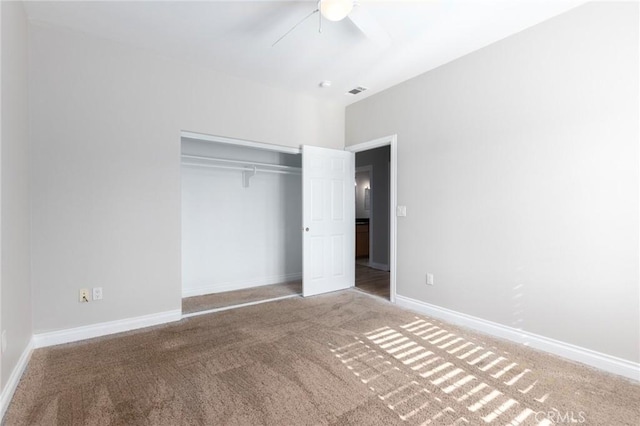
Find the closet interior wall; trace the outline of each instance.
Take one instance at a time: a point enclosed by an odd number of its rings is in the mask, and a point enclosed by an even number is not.
[[[182,294],[186,297],[267,285],[301,279],[302,273],[302,246],[301,231],[302,222],[301,156],[269,150],[183,138],[181,146],[182,162]]]

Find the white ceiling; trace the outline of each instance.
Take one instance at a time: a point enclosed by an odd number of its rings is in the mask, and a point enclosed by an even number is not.
[[[274,42],[317,6],[316,1],[130,1],[88,1],[80,2],[58,1],[27,1],[26,8],[29,19],[34,22],[43,22],[150,50],[162,56],[210,68],[224,73],[347,105],[548,19],[582,3],[577,0],[458,0],[388,1],[360,0],[358,10],[367,14],[386,30],[391,39],[389,46],[380,45],[369,39],[348,19],[338,22],[323,21],[323,32],[318,34],[318,15],[309,18],[273,48]],[[371,90],[355,96],[344,94],[355,86],[365,86]],[[331,88],[319,88],[321,80],[331,80]]]

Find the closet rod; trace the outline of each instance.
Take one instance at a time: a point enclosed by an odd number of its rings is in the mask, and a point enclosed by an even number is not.
[[[184,158],[203,160],[213,161],[217,162],[235,164],[241,164],[250,167],[254,166],[267,167],[284,170],[302,170],[298,167],[281,165],[265,163],[257,162],[251,162],[236,160],[226,159],[211,157],[201,156],[182,154],[181,157]]]
[[[201,167],[216,168],[224,169],[237,170],[248,172],[253,171],[253,169],[249,168],[250,166],[241,167],[239,166],[232,166],[218,165],[198,163],[187,163],[183,162],[182,165],[189,166]],[[269,173],[284,174],[300,174],[300,169],[294,170],[276,170],[262,169],[256,168],[257,171]]]

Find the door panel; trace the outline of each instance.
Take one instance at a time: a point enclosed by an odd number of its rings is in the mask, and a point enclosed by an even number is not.
[[[350,152],[310,146],[302,146],[303,178],[303,296],[309,296],[348,288],[354,286],[355,274],[354,264],[355,252],[355,227],[354,154]]]

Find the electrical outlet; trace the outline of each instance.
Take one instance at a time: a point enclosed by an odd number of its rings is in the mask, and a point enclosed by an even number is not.
[[[427,285],[434,285],[434,275],[430,273],[427,273],[426,277],[426,281]]]
[[[3,353],[6,351],[7,347],[7,334],[6,330],[3,330],[1,334],[1,353]]]
[[[89,299],[90,295],[89,290],[87,289],[80,289],[79,292],[79,302],[82,303],[86,303],[90,301]]]
[[[95,287],[97,288],[93,288],[93,300],[100,300],[103,298],[103,294],[102,287]]]

